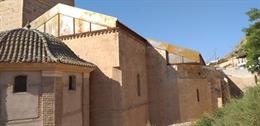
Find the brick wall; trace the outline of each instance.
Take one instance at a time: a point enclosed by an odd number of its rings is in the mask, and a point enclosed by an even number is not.
[[[43,126],[55,126],[55,84],[56,79],[53,77],[43,77],[42,80],[42,94],[41,98],[42,106],[42,112]]]

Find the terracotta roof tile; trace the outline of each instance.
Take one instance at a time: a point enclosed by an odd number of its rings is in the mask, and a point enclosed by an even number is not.
[[[21,29],[14,29],[14,30],[2,32],[0,34],[0,64],[1,62],[8,63],[59,63],[73,65],[82,66],[93,67],[96,66],[92,64],[79,58],[67,45],[58,39],[53,36],[52,35],[35,30]]]

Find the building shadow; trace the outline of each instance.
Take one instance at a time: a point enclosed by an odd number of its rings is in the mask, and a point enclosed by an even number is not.
[[[174,124],[180,121],[179,95],[178,91],[177,78],[177,72],[173,67],[173,66],[168,64],[166,59],[168,58],[162,56],[154,47],[148,46],[147,48],[146,55],[147,59],[146,61],[147,65],[148,89],[149,107],[148,105],[149,111],[150,125],[153,126],[166,126]]]
[[[99,68],[96,68],[95,70],[91,72],[90,77],[90,126],[94,125],[94,124],[98,126],[103,125],[110,126],[119,125],[123,122],[120,122],[121,118],[120,114],[122,106],[121,105],[121,90],[120,82],[111,78],[107,77]],[[113,74],[117,74],[115,73],[113,72]],[[118,71],[120,71],[119,68]]]
[[[13,79],[14,80],[16,76],[11,74],[7,73],[8,74],[0,78],[4,80],[1,80],[0,83],[0,126],[7,126],[9,122],[22,121],[24,120],[37,119],[40,117],[39,110],[40,112],[40,102],[34,103],[38,105],[36,112],[37,112],[36,117],[28,117],[25,112],[24,115],[20,113],[16,113],[15,110],[11,109],[10,106],[11,105],[15,106],[20,109],[19,107],[21,107],[21,109],[25,109],[21,106],[30,106],[31,104],[31,102],[25,101],[23,100],[24,96],[29,95],[27,96],[31,95],[36,96],[39,101],[40,94],[40,90],[42,85],[41,83],[33,84],[31,84],[27,85],[27,91],[25,92],[21,92],[21,94],[17,93],[16,95],[13,91],[13,83],[15,83],[11,80],[9,79]],[[13,113],[11,115],[16,115],[15,117],[10,117],[10,114],[9,112]],[[24,116],[24,119],[23,117],[21,118],[17,116],[17,114],[20,114],[20,116]],[[18,99],[19,99],[19,101],[15,101]],[[10,77],[5,77],[5,76],[9,76]],[[28,77],[30,77],[29,74]],[[28,111],[30,111],[29,108]]]
[[[220,80],[222,79],[221,73],[216,70],[216,69],[204,67],[204,65],[199,63],[187,63],[173,64],[175,65],[168,64],[167,51],[164,58],[164,53],[157,49],[153,47],[148,46],[146,54],[147,60],[148,89],[149,103],[150,126],[168,126],[193,120],[200,117],[205,113],[215,110],[218,106],[218,98],[221,98],[221,84]],[[194,102],[198,99],[186,98],[192,96],[193,89],[196,91],[195,87],[199,86],[197,85],[203,86],[201,94],[206,94],[210,96],[201,96],[201,98],[206,98],[198,104]],[[186,110],[191,110],[190,113]],[[194,107],[188,107],[190,106],[196,106]],[[197,86],[192,86],[196,84]]]
[[[243,95],[243,91],[234,83],[236,82],[234,82],[226,75],[224,76],[227,78],[229,87],[230,94],[231,98],[241,98]]]
[[[7,100],[6,102],[7,92],[7,86],[0,84],[0,118],[1,116],[0,121],[0,126],[6,126],[7,122],[7,111],[6,104]]]

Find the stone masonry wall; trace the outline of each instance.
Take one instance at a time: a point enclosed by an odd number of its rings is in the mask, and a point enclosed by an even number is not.
[[[180,120],[181,122],[192,121],[198,118],[203,115],[203,114],[211,111],[211,102],[211,91],[210,84],[208,80],[206,72],[202,67],[201,65],[178,65],[177,68],[178,73],[178,77],[177,81],[178,85],[180,113]]]
[[[119,48],[120,64],[120,68],[122,72],[122,99],[121,101],[123,106],[122,107],[120,111],[122,112],[123,116],[123,124],[120,126],[145,126],[148,121],[149,123],[148,106],[148,90],[146,60],[146,42],[141,40],[135,36],[125,31],[120,29],[119,32]]]
[[[30,22],[37,18],[44,13],[53,7],[57,4],[59,3],[63,3],[69,5],[74,6],[74,0],[23,0],[23,27],[28,21]]]
[[[90,102],[90,92],[89,87],[90,89],[89,80],[89,74],[84,74],[83,79],[83,86],[84,84],[83,89],[83,118],[82,116],[83,122],[83,126],[90,126],[90,107],[89,102],[90,104],[89,100]]]
[[[22,26],[22,13],[23,7],[22,9],[23,4],[23,0],[6,0],[4,1],[0,1],[0,32],[3,31],[12,29],[17,28],[21,28]]]
[[[0,74],[0,125],[13,126],[30,126],[41,125],[40,110],[40,100],[39,100],[41,84],[41,76],[40,71],[1,71]],[[17,76],[21,76],[19,75],[23,75],[27,76],[27,92],[20,92],[14,93],[13,91],[13,87],[16,75]]]
[[[119,67],[119,56],[118,33],[115,31],[104,30],[91,33],[85,33],[78,35],[69,37],[65,37],[61,38],[78,56],[82,58],[95,64],[98,68],[91,73],[90,78],[90,126],[122,126],[122,118],[120,110],[121,110],[121,100],[122,102],[121,95],[121,70],[117,67]]]
[[[165,50],[156,49],[152,47],[147,47],[146,57],[147,61],[148,84],[149,104],[149,112],[150,122],[152,126],[156,125],[157,126],[166,126],[174,124],[180,121],[179,104],[179,98],[177,80],[177,72],[173,66],[167,64],[166,58],[166,54]]]
[[[32,21],[59,3],[63,3],[69,5],[74,6],[74,0],[3,0],[5,1],[0,1],[0,31],[10,30],[13,29],[18,28],[22,28],[28,21],[30,22]]]
[[[81,105],[83,105],[82,100],[83,100],[82,97],[83,91],[82,93],[83,81],[82,75],[81,73],[71,72],[67,72],[63,74],[62,80],[63,84],[62,87],[58,88],[61,89],[61,97],[57,97],[60,99],[62,98],[62,102],[59,104],[62,104],[62,107],[58,107],[60,108],[62,113],[60,114],[61,118],[62,126],[83,126],[83,107],[86,107]],[[72,76],[70,75],[75,76],[76,80],[76,86],[75,90],[69,90],[69,76]],[[85,100],[89,100],[87,97]],[[85,111],[88,112],[90,111]]]

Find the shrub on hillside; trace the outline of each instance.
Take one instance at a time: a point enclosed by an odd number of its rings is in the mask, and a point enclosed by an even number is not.
[[[248,90],[241,99],[233,99],[227,104],[222,108],[218,110],[213,114],[209,116],[206,116],[202,118],[196,122],[195,126],[260,126],[260,87],[258,84],[258,86],[248,89]]]

